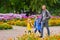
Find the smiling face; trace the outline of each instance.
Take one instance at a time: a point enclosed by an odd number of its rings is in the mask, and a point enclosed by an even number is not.
[[[42,7],[42,10],[45,10],[46,8],[46,6],[44,4]]]

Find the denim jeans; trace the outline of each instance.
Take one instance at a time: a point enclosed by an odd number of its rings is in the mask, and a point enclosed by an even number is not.
[[[42,21],[41,24],[41,29],[42,27],[41,34],[42,38],[43,36],[43,30],[44,26],[45,26],[47,30],[48,36],[50,36],[50,32],[48,24],[48,21]]]
[[[38,31],[40,34],[41,32],[41,31],[37,29],[36,28],[34,32],[36,33]]]

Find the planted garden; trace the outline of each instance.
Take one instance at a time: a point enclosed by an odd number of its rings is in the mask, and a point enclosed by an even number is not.
[[[10,25],[22,26],[26,26],[27,17],[26,14],[0,14],[0,24],[5,23],[6,23]],[[58,16],[52,16],[50,20],[49,18],[49,25],[52,26],[60,26],[60,17]],[[28,16],[31,18],[32,22],[33,23],[34,23],[35,17],[37,15],[30,15],[32,16]],[[40,18],[40,15],[39,16]]]
[[[15,14],[11,13],[9,14],[0,14],[0,26],[1,24],[0,29],[10,29],[12,29],[11,25],[18,26],[26,27],[27,18],[26,14]],[[51,20],[50,18],[49,21],[49,26],[60,26],[60,17],[58,16],[52,16]],[[34,24],[34,20],[36,15],[32,15],[28,17],[32,18],[31,19],[33,24]],[[40,15],[39,16],[40,18]],[[8,27],[11,27],[10,28]]]
[[[57,35],[47,36],[43,38],[41,38],[37,35],[34,33],[30,33],[32,34],[25,34],[22,36],[18,36],[15,38],[9,38],[9,40],[15,40],[13,39],[20,40],[60,40],[60,35]]]
[[[34,26],[35,16],[36,16],[36,13],[38,15],[41,12],[41,7],[42,5],[46,5],[47,8],[50,11],[51,15],[53,15],[49,20],[48,24],[49,24],[49,27],[55,27],[56,26],[57,27],[57,26],[60,26],[60,0],[0,0],[0,29],[1,31],[6,30],[6,31],[9,30],[8,33],[12,32],[9,29],[13,29],[13,26],[26,27],[27,26],[27,17],[26,14],[32,14],[28,17],[31,18],[31,20]],[[51,35],[51,36],[48,36],[46,35],[46,37],[43,38],[40,38],[39,36],[34,33],[28,34],[26,32],[23,36],[20,36],[19,35],[16,37],[15,38],[10,38],[8,40],[60,40],[60,35],[58,35],[56,34],[56,35]],[[9,35],[8,34],[3,37],[7,38],[5,36]],[[3,36],[5,31],[4,31],[2,36]],[[42,17],[39,15],[39,17]],[[58,29],[57,31],[59,31]],[[0,32],[0,34],[2,33]],[[16,30],[15,30],[16,33]],[[19,30],[20,33],[20,30]],[[4,38],[2,40],[4,39],[5,40]],[[1,38],[1,36],[0,37]],[[14,30],[13,31],[14,31]],[[10,32],[9,31],[10,31]],[[14,34],[15,35],[15,34]]]

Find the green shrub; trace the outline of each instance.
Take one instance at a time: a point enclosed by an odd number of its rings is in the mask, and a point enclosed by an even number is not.
[[[26,26],[26,23],[23,21],[19,22],[16,22],[16,25],[19,26]]]
[[[3,30],[12,29],[12,26],[6,23],[2,23],[4,24],[0,24],[0,30]]]

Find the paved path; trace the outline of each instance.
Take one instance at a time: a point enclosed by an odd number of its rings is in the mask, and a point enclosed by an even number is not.
[[[13,29],[11,30],[0,30],[0,40],[8,40],[8,38],[15,38],[15,37],[20,35],[21,36],[25,33],[26,29],[26,27],[23,27],[13,26]],[[50,27],[50,31],[51,35],[58,34],[60,33],[60,27]],[[46,35],[46,29],[44,27],[44,35]]]

